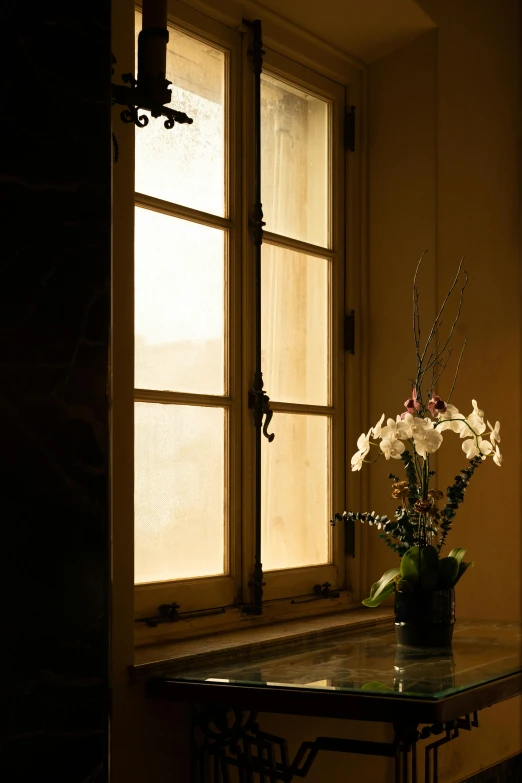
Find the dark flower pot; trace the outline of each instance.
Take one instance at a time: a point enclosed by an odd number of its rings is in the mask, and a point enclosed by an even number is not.
[[[444,590],[420,591],[410,593],[395,591],[395,626],[397,643],[401,645],[424,648],[428,647],[443,648],[451,647],[453,631],[455,620],[455,593],[454,588]]]

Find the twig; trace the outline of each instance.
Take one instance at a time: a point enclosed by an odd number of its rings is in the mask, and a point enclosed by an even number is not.
[[[434,380],[432,380],[432,384],[430,394],[432,396],[437,383],[445,369],[451,356],[452,352],[451,346],[448,350],[448,353],[446,359],[443,363],[438,363],[443,365],[442,366],[440,371]]]
[[[468,282],[468,277],[467,272],[464,272],[465,277],[465,281],[461,289],[458,309],[447,338],[443,346],[438,353],[436,353],[431,363],[427,364],[420,374],[421,378],[421,382],[424,375],[427,370],[430,369],[434,362],[437,361],[446,349],[453,335],[454,330],[459,319],[464,299],[464,292]]]
[[[440,342],[437,341],[436,344],[435,348],[433,348],[428,357],[426,361],[429,366],[431,361],[432,360],[439,350],[440,346]],[[441,321],[440,322],[434,330],[434,337],[442,325],[445,322]]]
[[[422,261],[428,250],[425,250],[421,256],[417,264],[414,275],[413,284],[413,328],[414,340],[416,348],[417,361],[420,362],[420,323],[418,303],[419,297],[418,289],[416,283],[417,275]]]
[[[467,337],[465,337],[463,345],[459,357],[452,385],[448,396],[446,402],[450,403],[449,402],[455,386],[460,366],[461,361],[466,345],[467,341]]]
[[[431,387],[432,391],[435,386],[435,376],[436,368],[438,367],[439,363],[435,364],[437,365],[433,365],[432,370]],[[438,341],[437,341],[435,350],[438,350],[440,345]]]
[[[424,359],[429,345],[433,337],[435,329],[438,328],[439,319],[454,289],[461,271],[462,265],[464,260],[463,256],[458,267],[457,272],[436,317],[429,335],[421,357],[421,364]],[[466,276],[466,281],[465,286],[467,282],[467,273]]]

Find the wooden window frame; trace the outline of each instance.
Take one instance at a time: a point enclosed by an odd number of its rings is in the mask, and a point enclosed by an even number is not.
[[[241,41],[238,33],[196,12],[182,14],[182,19],[169,15],[169,23],[194,38],[212,44],[225,53],[225,203],[225,215],[222,217],[139,193],[134,194],[136,206],[225,231],[225,387],[224,396],[173,392],[161,392],[135,389],[135,401],[224,407],[228,424],[225,428],[226,447],[225,452],[225,573],[213,576],[154,582],[135,586],[135,618],[156,614],[158,605],[175,601],[186,612],[233,605],[237,600],[237,583],[240,572],[239,552],[237,545],[240,511],[240,465],[237,450],[228,446],[241,441],[241,405],[237,367],[240,359],[238,341],[240,275],[238,274],[241,249],[241,205],[237,197],[241,174],[235,153],[240,140],[241,97],[239,92],[241,60]],[[136,634],[139,639],[143,636],[137,623]],[[183,134],[184,126],[173,129]]]
[[[271,409],[275,412],[324,413],[332,416],[330,458],[334,473],[332,480],[331,512],[345,504],[344,454],[344,353],[342,343],[342,309],[344,305],[344,267],[345,263],[344,210],[344,165],[339,159],[342,155],[344,87],[266,46],[263,61],[263,73],[272,74],[328,101],[331,108],[331,147],[329,151],[331,186],[331,211],[332,227],[330,247],[319,246],[266,231],[263,235],[263,243],[286,248],[329,260],[331,271],[329,290],[332,328],[329,337],[329,356],[332,366],[331,406],[322,406],[284,403],[271,400]],[[334,587],[345,587],[344,531],[340,525],[330,532],[329,563],[296,568],[264,571],[264,600],[269,601],[313,594],[313,586],[327,582]],[[253,246],[250,236],[246,234],[243,275],[245,282],[244,299],[248,304],[244,313],[244,332],[250,335],[255,334],[253,293],[255,289]],[[243,439],[247,469],[243,478],[243,498],[253,498],[252,482],[255,432],[252,426],[251,411],[245,409],[243,419]],[[252,576],[254,544],[254,525],[245,525],[243,540],[244,562],[252,565],[243,575],[243,594],[248,595],[248,583]],[[247,397],[254,373],[254,350],[251,342],[243,374],[243,400]],[[250,113],[244,117],[244,140],[254,140]],[[253,196],[251,192],[245,201],[246,213],[244,220],[248,222]],[[250,503],[249,516],[256,512]],[[252,150],[248,150],[248,159],[253,159]],[[337,296],[332,296],[332,291],[338,292]],[[249,40],[245,35],[245,47]]]
[[[178,601],[182,612],[194,612],[202,608],[237,607],[224,615],[194,618],[188,623],[165,624],[152,629],[136,622],[135,643],[140,644],[235,626],[245,621],[240,605],[248,600],[253,563],[254,509],[252,501],[253,491],[254,429],[247,399],[253,376],[252,323],[253,268],[251,239],[248,228],[249,211],[253,202],[250,192],[252,155],[240,145],[250,140],[248,107],[249,88],[246,64],[248,41],[246,36],[182,3],[172,1],[169,6],[169,22],[190,35],[210,42],[229,53],[227,58],[230,89],[226,97],[226,110],[230,132],[226,168],[228,199],[226,215],[222,218],[136,193],[136,205],[174,216],[225,229],[230,239],[227,293],[230,308],[228,365],[230,369],[230,386],[224,399],[231,418],[231,446],[227,467],[230,479],[229,540],[229,570],[224,575],[135,586],[135,619],[154,614],[160,604]],[[359,273],[349,272],[345,262],[347,252],[358,253],[356,224],[357,216],[346,202],[358,193],[358,168],[349,171],[342,148],[344,109],[358,93],[359,84],[352,85],[344,99],[345,86],[288,57],[266,46],[265,69],[331,101],[334,139],[332,147],[332,240],[330,248],[319,247],[266,232],[263,241],[330,259],[332,273],[331,290],[341,292],[332,302],[332,319],[334,326],[331,336],[332,384],[332,406],[323,409],[336,417],[332,450],[332,512],[345,506],[347,490],[352,497],[360,493],[359,483],[352,480],[346,470],[346,418],[359,403],[348,397],[348,390],[354,391],[353,375],[345,367],[342,312],[346,301],[355,304]],[[362,561],[355,566],[345,558],[343,530],[339,526],[333,530],[330,564],[266,572],[264,615],[256,622],[270,622],[275,619],[312,614],[354,605],[360,591]],[[290,607],[292,597],[310,595],[313,585],[327,582],[345,589],[339,602],[297,603]],[[171,402],[219,404],[217,399],[201,395],[166,393]],[[321,406],[305,406],[273,402],[273,411],[297,410],[319,413]],[[137,389],[136,398],[145,401],[167,401],[162,394]],[[358,542],[358,554],[365,553]]]

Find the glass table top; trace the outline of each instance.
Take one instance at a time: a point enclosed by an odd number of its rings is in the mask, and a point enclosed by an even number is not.
[[[397,645],[394,632],[377,628],[358,632],[350,631],[321,639],[315,638],[293,649],[288,647],[284,652],[254,651],[242,659],[238,656],[234,663],[200,664],[181,674],[164,672],[163,678],[172,681],[264,686],[274,688],[296,688],[350,692],[439,700],[522,672],[522,626],[518,623],[459,621],[455,626],[452,650],[410,648]]]

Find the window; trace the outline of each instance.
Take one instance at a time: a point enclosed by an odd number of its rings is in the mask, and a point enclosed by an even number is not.
[[[255,291],[253,241],[248,224],[253,204],[253,78],[244,35],[191,11],[190,25],[185,18],[169,22],[167,77],[172,83],[172,105],[193,117],[193,125],[166,130],[159,120],[136,132],[135,283],[135,554],[136,616],[155,614],[160,603],[179,603],[181,613],[249,603],[254,557],[255,515],[255,430],[248,399],[255,371]],[[328,582],[334,587],[346,586],[342,530],[328,525],[334,510],[345,506],[344,423],[345,419],[344,360],[342,341],[345,281],[344,222],[344,154],[341,142],[346,88],[265,47],[261,91],[261,149],[262,195],[265,225],[262,249],[262,365],[265,389],[271,398],[273,442],[262,442],[262,559],[265,581],[264,600],[311,595],[314,584]],[[136,12],[136,33],[141,29],[141,15]]]

